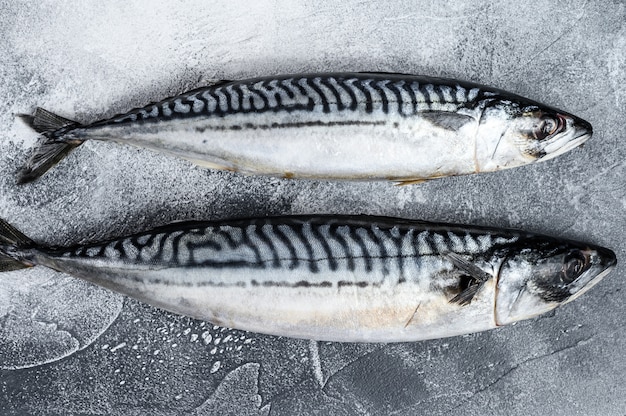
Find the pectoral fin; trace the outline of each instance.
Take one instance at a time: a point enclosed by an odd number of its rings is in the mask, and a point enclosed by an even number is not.
[[[446,257],[452,262],[455,267],[463,272],[472,279],[470,284],[448,302],[453,303],[457,303],[463,306],[471,303],[472,300],[486,281],[493,277],[491,274],[486,272],[471,262],[456,253],[447,253]]]
[[[462,306],[470,304],[472,300],[480,288],[482,287],[483,283],[473,284],[469,286],[469,287],[458,294],[449,301],[451,303],[457,303]]]
[[[451,175],[441,174],[443,175],[433,175],[427,178],[402,179],[399,179],[394,181],[395,186],[401,186],[419,184],[427,182],[431,180],[438,179],[449,176]]]
[[[474,118],[468,115],[451,112],[425,112],[420,114],[420,115],[428,120],[435,125],[447,130],[456,131],[460,130],[464,126],[469,123],[476,122]]]

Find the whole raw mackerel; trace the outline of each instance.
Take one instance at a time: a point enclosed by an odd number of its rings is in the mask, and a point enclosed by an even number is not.
[[[485,330],[538,315],[576,298],[602,279],[615,265],[615,254],[606,248],[516,231],[429,223],[379,217],[311,216],[227,220],[203,223],[177,224],[109,241],[73,247],[43,247],[0,219],[0,272],[40,265],[87,280],[172,312],[206,320],[224,326],[270,334],[321,340],[377,342],[411,341],[451,336]]]
[[[592,129],[589,123],[570,114],[501,90],[456,80],[397,74],[365,73],[333,73],[327,74],[288,75],[236,81],[222,81],[107,119],[87,124],[80,124],[38,108],[32,116],[23,116],[43,136],[32,156],[19,173],[18,182],[27,182],[39,177],[75,147],[88,140],[114,141],[146,148],[188,159],[200,165],[250,174],[295,178],[357,180],[388,180],[407,183],[447,176],[495,171],[550,159],[581,144],[591,136]]]

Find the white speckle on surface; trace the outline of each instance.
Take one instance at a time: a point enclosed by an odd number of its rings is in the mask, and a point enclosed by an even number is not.
[[[127,344],[124,342],[121,343],[110,349],[111,352],[115,352],[120,349],[124,348]]]
[[[219,369],[221,365],[221,363],[220,361],[215,361],[211,367],[210,372],[211,374],[216,373]]]
[[[207,331],[206,331],[202,333],[201,336],[205,345],[207,345],[211,343],[212,341],[212,335]]]

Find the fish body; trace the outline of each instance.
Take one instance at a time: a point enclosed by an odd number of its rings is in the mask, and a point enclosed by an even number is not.
[[[314,216],[246,219],[200,223],[174,224],[143,233],[99,243],[66,248],[41,247],[2,220],[0,224],[0,271],[38,265],[45,266],[116,291],[169,311],[205,320],[219,325],[269,334],[332,341],[371,342],[412,341],[445,337],[485,330],[543,313],[578,296],[600,280],[615,265],[615,255],[608,249],[521,232],[430,223],[378,217],[340,217]]]
[[[497,89],[455,80],[396,74],[366,73],[331,73],[325,74],[291,75],[220,82],[90,124],[82,125],[40,109],[26,119],[44,138],[19,175],[19,181],[26,182],[40,176],[72,149],[87,140],[113,141],[150,149],[184,158],[204,166],[256,175],[313,179],[416,181],[440,177],[494,171],[549,159],[582,143],[590,137],[592,130],[589,123],[572,115]]]

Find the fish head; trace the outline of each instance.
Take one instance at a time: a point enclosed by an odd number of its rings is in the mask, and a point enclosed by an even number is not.
[[[510,99],[496,98],[486,104],[481,114],[476,137],[476,163],[479,171],[494,171],[552,159],[582,144],[592,136],[592,127],[590,123],[573,115],[533,102],[526,102]]]
[[[566,242],[545,238],[534,237],[521,244],[507,254],[499,269],[495,303],[495,320],[498,325],[504,325],[536,316],[576,299],[596,284],[616,266],[616,256],[610,249],[574,242]]]

